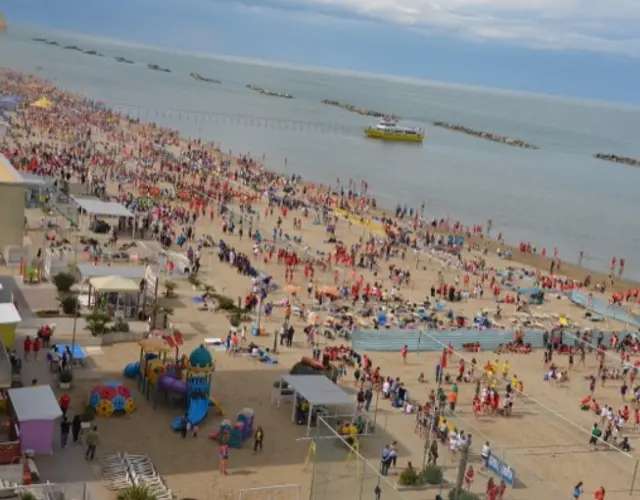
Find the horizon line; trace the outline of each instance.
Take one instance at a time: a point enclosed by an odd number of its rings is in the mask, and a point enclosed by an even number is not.
[[[503,94],[521,97],[536,98],[542,100],[560,101],[565,103],[583,105],[592,105],[634,112],[640,111],[640,104],[623,101],[610,101],[603,99],[578,97],[569,95],[530,91],[499,87],[466,84],[443,80],[434,80],[418,77],[340,68],[328,66],[315,66],[295,63],[279,60],[272,60],[254,59],[248,56],[241,56],[212,52],[204,52],[175,49],[159,45],[155,45],[108,37],[95,36],[91,34],[82,32],[61,30],[37,25],[27,25],[19,23],[12,25],[18,28],[18,33],[22,30],[42,30],[72,38],[79,38],[97,43],[109,44],[126,48],[149,50],[182,56],[196,57],[203,59],[212,59],[241,64],[284,69],[302,72],[308,72],[328,74],[336,76],[363,77],[418,86],[446,87],[458,90],[477,91],[489,94]]]

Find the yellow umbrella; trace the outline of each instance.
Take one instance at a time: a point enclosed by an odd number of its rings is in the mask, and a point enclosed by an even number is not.
[[[37,108],[49,110],[53,108],[53,103],[48,99],[44,97],[42,97],[36,101],[31,104],[31,107],[35,107]]]

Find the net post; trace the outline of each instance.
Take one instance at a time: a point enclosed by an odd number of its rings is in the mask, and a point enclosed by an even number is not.
[[[636,460],[633,474],[629,492],[629,495],[632,496],[635,488],[635,484],[638,472],[640,461]]]

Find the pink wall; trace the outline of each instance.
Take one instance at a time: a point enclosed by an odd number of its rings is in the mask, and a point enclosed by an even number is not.
[[[53,450],[52,446],[55,421],[49,420],[32,420],[34,421],[20,422],[19,426],[21,443],[23,452],[27,450],[32,450],[37,454],[53,454]]]

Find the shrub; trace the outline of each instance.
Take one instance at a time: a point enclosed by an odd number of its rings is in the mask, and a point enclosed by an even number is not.
[[[164,287],[165,285],[165,297],[170,298],[174,297],[175,295],[175,291],[177,287],[177,283],[175,283],[175,282],[170,280],[165,282]]]
[[[241,324],[241,317],[237,312],[232,314],[229,317],[229,321],[231,326],[236,328],[240,326]]]
[[[401,472],[398,481],[398,483],[403,486],[415,486],[419,484],[420,478],[418,474],[415,470],[411,469],[406,469]]]
[[[235,309],[236,309],[236,303],[232,298],[222,295],[216,295],[215,297],[218,303],[219,308],[222,310],[227,311],[231,311]]]
[[[76,282],[76,278],[73,274],[66,272],[62,272],[55,275],[52,280],[58,292],[65,293],[70,292],[71,289]]]
[[[117,500],[156,500],[157,497],[148,487],[144,486],[136,485],[124,489],[118,492],[117,496]]]
[[[199,287],[201,283],[200,279],[198,277],[195,273],[191,273],[188,278],[188,282],[195,287]]]
[[[72,315],[77,314],[78,308],[78,300],[77,296],[69,293],[64,293],[58,296],[58,300],[63,313]]]
[[[67,384],[72,382],[73,378],[73,372],[70,370],[63,370],[65,371],[61,371],[58,375],[58,382],[63,383]]]
[[[422,472],[421,477],[422,482],[427,484],[434,485],[438,485],[443,483],[444,477],[442,468],[432,464],[426,466]]]
[[[103,312],[96,310],[86,315],[85,319],[87,324],[86,329],[90,331],[93,336],[97,336],[102,335],[108,332],[108,325],[111,321],[111,317],[107,314]]]
[[[464,490],[460,490],[458,495],[457,500],[482,500],[479,496],[472,493]],[[456,500],[456,488],[449,490],[448,499],[451,500]]]
[[[23,500],[37,500],[37,498],[34,493],[33,493],[30,491],[22,491],[24,492],[20,493],[20,499]]]

